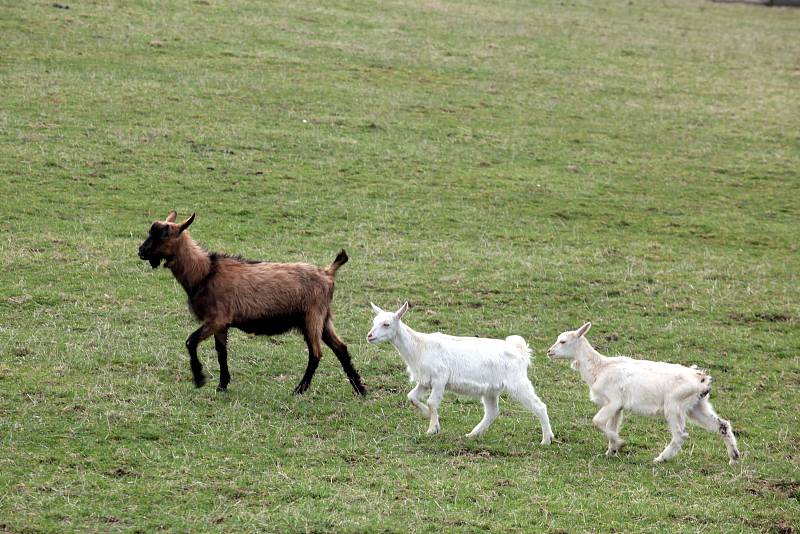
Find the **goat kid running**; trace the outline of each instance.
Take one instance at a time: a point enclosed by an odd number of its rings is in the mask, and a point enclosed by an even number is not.
[[[602,407],[593,418],[594,425],[605,434],[608,440],[607,456],[615,454],[623,447],[624,442],[619,435],[624,410],[648,416],[660,416],[666,419],[672,435],[672,440],[654,461],[658,463],[672,459],[678,452],[687,436],[686,427],[687,418],[710,432],[718,433],[726,446],[731,464],[739,460],[740,455],[730,422],[719,417],[710,403],[711,377],[705,372],[694,367],[623,357],[606,357],[595,350],[584,336],[592,326],[587,322],[577,330],[562,332],[546,354],[552,359],[568,359],[589,387],[591,400]]]
[[[418,333],[400,321],[410,306],[407,301],[397,312],[388,312],[371,303],[375,318],[367,339],[369,343],[391,342],[407,365],[410,380],[416,384],[406,397],[430,420],[427,432],[430,436],[440,430],[438,408],[446,390],[469,397],[481,399],[485,410],[484,417],[466,437],[474,437],[483,434],[498,415],[500,394],[506,391],[526,408],[534,413],[540,421],[543,437],[541,444],[549,445],[553,437],[546,406],[536,394],[527,374],[531,351],[523,337],[512,335],[503,340],[471,337],[458,337],[437,333]],[[427,401],[423,403],[422,397],[428,394]]]

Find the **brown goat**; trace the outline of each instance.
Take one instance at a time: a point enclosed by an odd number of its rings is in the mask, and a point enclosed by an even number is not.
[[[296,329],[303,333],[309,352],[308,364],[304,376],[293,392],[300,394],[307,390],[321,358],[321,340],[330,347],[339,360],[354,390],[364,396],[366,390],[351,362],[347,347],[337,335],[333,325],[330,306],[334,291],[334,274],[349,259],[343,249],[327,268],[301,263],[256,262],[204,250],[185,232],[195,218],[195,214],[180,224],[175,223],[177,214],[173,209],[164,221],[157,221],[152,224],[147,238],[139,247],[139,257],[150,262],[154,270],[163,261],[187,293],[190,310],[203,325],[186,339],[195,386],[202,387],[206,380],[197,356],[197,345],[210,336],[214,336],[220,371],[218,390],[225,390],[230,381],[227,363],[227,333],[230,326],[255,335],[273,335]]]

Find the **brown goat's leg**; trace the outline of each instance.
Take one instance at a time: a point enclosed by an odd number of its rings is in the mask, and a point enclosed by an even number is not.
[[[303,333],[308,349],[308,365],[303,377],[294,390],[294,394],[302,394],[307,390],[318,366],[321,356],[320,332],[311,325],[306,324]]]
[[[302,394],[307,390],[316,371],[321,357],[321,347],[318,339],[316,339],[306,336],[306,342],[309,354],[307,368],[302,379],[301,380],[294,390],[294,394]]]
[[[193,376],[195,386],[199,388],[205,384],[206,378],[203,373],[201,364],[197,356],[197,347],[200,342],[208,338],[212,333],[211,328],[205,324],[192,333],[187,339],[185,343],[190,356],[190,364]]]
[[[322,335],[322,339],[327,346],[330,347],[340,362],[346,374],[351,385],[357,394],[364,396],[366,395],[366,389],[362,382],[358,373],[353,366],[348,350],[347,346],[336,333],[332,322],[329,318],[325,323]]]
[[[218,358],[220,373],[217,391],[225,391],[230,381],[230,376],[227,363],[227,329],[223,329],[215,334],[215,346]]]

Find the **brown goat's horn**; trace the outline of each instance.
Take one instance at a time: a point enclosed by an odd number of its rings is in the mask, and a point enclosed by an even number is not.
[[[183,232],[183,231],[191,225],[195,217],[195,213],[192,213],[192,214],[188,219],[181,223],[179,229],[179,233]]]

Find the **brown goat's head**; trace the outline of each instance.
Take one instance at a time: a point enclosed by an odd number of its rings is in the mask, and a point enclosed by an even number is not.
[[[186,220],[179,224],[175,222],[177,215],[176,211],[172,210],[164,221],[157,221],[152,224],[147,239],[139,246],[138,254],[141,259],[149,261],[153,269],[157,268],[164,259],[169,260],[175,253],[178,239],[182,233],[193,221],[195,217],[194,213]]]

